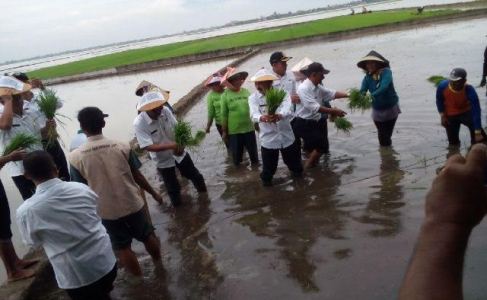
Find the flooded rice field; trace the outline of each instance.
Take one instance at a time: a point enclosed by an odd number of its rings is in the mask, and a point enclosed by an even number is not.
[[[196,165],[206,178],[209,192],[207,196],[199,196],[191,185],[185,185],[185,205],[176,211],[158,206],[149,201],[153,223],[162,242],[164,270],[154,269],[141,244],[133,244],[143,264],[145,277],[142,283],[132,283],[122,271],[113,294],[117,299],[395,299],[415,242],[416,235],[423,216],[424,197],[438,167],[442,166],[448,154],[446,135],[440,124],[435,105],[435,88],[425,79],[434,74],[447,75],[451,68],[461,66],[467,69],[470,82],[476,86],[480,79],[487,22],[486,18],[336,42],[310,44],[280,50],[295,58],[290,65],[305,56],[322,63],[332,71],[323,82],[328,87],[343,90],[359,86],[363,75],[355,65],[357,60],[373,48],[390,60],[402,111],[394,132],[392,149],[379,149],[375,129],[368,112],[348,112],[354,128],[349,135],[337,131],[329,125],[331,156],[323,158],[319,166],[306,172],[304,179],[292,180],[282,163],[278,169],[273,187],[264,188],[260,183],[258,169],[249,166],[233,167],[215,129],[192,155]],[[129,140],[132,136],[135,99],[133,95],[134,84],[146,75],[141,73],[133,83],[124,76],[57,86],[61,96],[67,101],[65,113],[71,116],[83,105],[98,105],[110,115],[106,135],[115,138]],[[487,259],[485,255],[487,226],[484,221],[473,233],[466,259],[465,282],[466,299],[479,299],[487,294],[486,278]],[[193,72],[163,72],[156,72],[156,83],[167,89],[176,89],[194,79]],[[196,127],[204,128],[206,121],[206,103],[202,100],[184,117]],[[247,61],[240,69],[254,73],[262,66],[267,66],[271,50],[262,53]],[[159,182],[153,163],[146,162],[143,171],[153,183]],[[469,144],[466,130],[462,128],[463,153]],[[62,293],[52,292],[43,299],[64,299]],[[484,111],[486,102],[485,91],[478,89]],[[335,101],[334,106],[346,108],[345,102]],[[208,74],[200,74],[196,84]],[[254,90],[250,83],[246,83],[250,90]]]

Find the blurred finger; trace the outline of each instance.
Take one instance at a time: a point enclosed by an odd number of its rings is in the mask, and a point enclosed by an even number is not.
[[[447,161],[445,165],[445,167],[452,164],[465,164],[466,160],[465,159],[462,155],[458,154],[454,154],[456,155],[452,155]]]
[[[479,168],[483,169],[486,168],[487,164],[487,146],[483,144],[475,144],[471,149],[467,155],[466,162],[467,167],[472,168]]]

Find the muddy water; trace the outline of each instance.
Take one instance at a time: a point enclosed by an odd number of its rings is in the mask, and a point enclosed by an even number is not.
[[[86,106],[97,106],[110,115],[106,128],[106,134],[120,140],[129,140],[133,134],[132,122],[136,115],[135,106],[138,98],[134,93],[136,88],[140,81],[147,80],[164,88],[171,91],[170,103],[173,103],[186,94],[195,86],[200,83],[212,73],[230,63],[234,58],[230,58],[196,65],[190,65],[129,75],[120,76],[61,85],[52,87],[64,101],[64,106],[60,112],[68,118],[59,117],[66,124],[59,128],[59,132],[66,146],[68,146],[71,139],[78,129],[79,125],[76,119],[77,111]],[[10,205],[12,218],[15,211],[21,202],[21,196],[4,170],[1,178],[6,190]],[[28,250],[23,246],[15,225],[13,225],[13,241],[19,253],[23,255]],[[0,264],[0,282],[4,281],[6,277],[2,264]]]
[[[484,30],[487,20],[483,19],[331,43],[312,44],[285,49],[286,54],[299,58],[306,56],[323,63],[332,71],[325,80],[325,85],[341,90],[358,86],[363,76],[354,63],[371,49],[375,49],[390,59],[402,110],[393,138],[394,148],[379,150],[375,129],[368,113],[350,112],[349,117],[355,126],[350,135],[336,132],[330,125],[331,156],[323,159],[320,166],[307,172],[302,180],[292,180],[282,165],[278,168],[273,188],[262,188],[258,178],[259,170],[246,166],[237,169],[232,166],[214,128],[198,150],[192,153],[193,159],[206,178],[209,190],[208,196],[198,196],[192,186],[185,185],[186,205],[175,211],[150,205],[154,225],[161,240],[164,253],[164,270],[155,270],[140,244],[133,244],[143,263],[145,276],[143,284],[132,284],[124,273],[119,276],[114,294],[119,299],[388,299],[395,298],[423,216],[423,199],[437,168],[442,165],[448,153],[445,133],[440,126],[434,99],[435,90],[425,79],[434,74],[446,74],[456,65],[468,69],[471,82],[475,84],[480,80],[482,54],[486,43]],[[473,234],[467,256],[465,283],[467,299],[477,299],[487,294],[484,281],[487,264],[485,257],[487,227],[484,222]],[[206,123],[206,105],[202,100],[185,117],[201,129]],[[266,66],[271,50],[248,61],[241,68],[253,73],[262,66]],[[144,164],[144,171],[151,181],[157,180],[153,163]],[[126,113],[117,118],[127,120],[123,128],[129,128],[131,118]],[[462,142],[468,146],[467,132],[462,128]],[[336,106],[346,108],[346,104],[337,101]],[[480,102],[485,107],[485,90]],[[72,85],[81,91],[82,83]],[[50,299],[59,299],[59,294],[51,295]]]

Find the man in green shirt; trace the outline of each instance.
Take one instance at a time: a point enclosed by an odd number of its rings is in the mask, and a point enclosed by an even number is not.
[[[207,80],[206,86],[212,90],[208,93],[207,100],[208,120],[206,129],[206,133],[210,133],[209,132],[214,119],[215,121],[215,125],[221,137],[223,132],[221,122],[222,124],[221,113],[221,97],[224,91],[224,87],[221,84],[222,76],[219,74],[214,74]],[[228,144],[224,141],[227,147],[228,149]]]
[[[229,68],[222,81],[227,87],[221,97],[221,113],[223,134],[222,135],[223,139],[228,142],[229,148],[232,155],[234,165],[238,166],[242,161],[244,147],[247,151],[252,165],[258,164],[258,156],[256,139],[254,125],[250,117],[250,111],[248,101],[250,94],[248,90],[242,87],[242,86],[249,73],[245,72],[238,72],[233,68]]]

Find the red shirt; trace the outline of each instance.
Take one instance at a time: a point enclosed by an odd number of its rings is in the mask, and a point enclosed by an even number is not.
[[[443,93],[444,99],[444,111],[447,116],[453,116],[461,114],[470,111],[471,107],[465,91],[465,86],[459,91],[453,90],[449,84],[448,87],[444,89]]]

